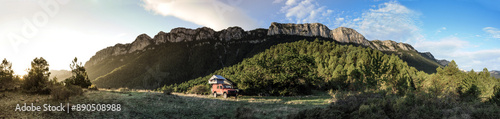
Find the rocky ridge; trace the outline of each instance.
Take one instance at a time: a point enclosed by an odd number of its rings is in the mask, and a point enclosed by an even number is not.
[[[114,46],[108,47],[97,52],[86,64],[92,65],[110,56],[114,56],[141,51],[147,50],[147,47],[151,45],[157,45],[165,43],[187,42],[208,39],[213,39],[225,42],[237,40],[247,36],[259,36],[266,35],[262,29],[258,29],[250,31],[245,31],[241,28],[236,26],[237,27],[232,27],[219,31],[215,31],[212,29],[207,27],[203,27],[195,29],[183,28],[181,27],[173,29],[168,33],[161,31],[152,38],[145,34],[139,35],[134,42],[127,44],[118,44]],[[419,52],[410,45],[405,43],[399,43],[388,40],[382,41],[378,40],[368,41],[364,36],[353,29],[344,27],[341,27],[331,30],[325,25],[318,23],[295,24],[289,23],[285,24],[273,22],[267,30],[267,36],[278,35],[292,35],[314,37],[322,37],[331,39],[341,43],[349,43],[361,45],[382,51],[395,51],[402,50]],[[430,55],[432,59],[436,61],[432,55]],[[259,42],[253,41],[252,43],[257,43]]]
[[[227,42],[227,41],[240,39],[248,35],[262,35],[262,33],[259,34],[259,31],[255,30],[251,31],[245,31],[241,28],[236,26],[237,27],[230,27],[226,29],[217,32],[210,28],[206,27],[199,28],[195,29],[182,28],[182,27],[172,29],[169,33],[164,33],[166,32],[161,31],[156,35],[152,38],[146,34],[142,34],[138,36],[134,42],[126,44],[116,44],[118,45],[108,47],[97,52],[86,64],[93,65],[102,60],[110,56],[114,56],[141,51],[147,50],[146,47],[153,45],[157,45],[169,42],[171,43],[196,41],[206,39],[215,39]]]
[[[384,41],[375,40],[370,42],[362,35],[355,30],[350,28],[342,27],[337,28],[331,31],[327,26],[317,23],[295,24],[289,23],[285,24],[273,22],[269,28],[268,35],[288,35],[309,36],[313,37],[315,36],[319,37],[330,38],[341,43],[350,43],[357,44],[379,50],[384,51],[396,51],[399,49],[412,51],[416,51],[411,45],[404,43],[397,43],[393,41],[388,40]]]

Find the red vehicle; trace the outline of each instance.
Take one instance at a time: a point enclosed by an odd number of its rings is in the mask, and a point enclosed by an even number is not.
[[[237,98],[238,92],[236,89],[234,89],[231,82],[225,78],[219,75],[213,75],[209,80],[209,84],[213,84],[212,85],[211,91],[213,96],[216,97],[219,95],[221,95],[225,98],[227,98],[229,96],[235,96],[235,98]]]

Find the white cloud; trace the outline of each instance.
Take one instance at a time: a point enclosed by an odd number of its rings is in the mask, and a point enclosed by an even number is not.
[[[500,38],[500,30],[496,29],[498,28],[490,27],[486,27],[482,29],[484,30],[483,31],[487,32],[491,37],[496,38]]]
[[[464,69],[468,70],[473,69],[477,71],[481,71],[484,68],[488,68],[488,70],[496,70],[500,69],[500,64],[497,62],[500,62],[500,49],[491,49],[489,50],[469,51],[464,51],[456,52],[454,53],[455,57],[454,58],[458,65],[463,69]]]
[[[458,52],[459,50],[469,46],[469,42],[466,41],[454,36],[450,36],[439,40],[437,41],[429,41],[425,40],[414,43],[413,46],[420,51],[430,51],[434,56],[444,58],[451,58],[455,57],[454,52]]]
[[[439,29],[435,32],[438,33],[439,33],[447,29],[445,28],[447,27],[443,27]]]
[[[287,0],[285,4],[288,5],[295,5],[297,2],[297,0]]]
[[[461,69],[469,70],[472,69],[477,70],[475,71],[481,70],[486,67],[490,70],[495,69],[500,69],[500,64],[497,62],[500,62],[500,49],[479,50],[475,51],[470,51],[465,49],[476,47],[476,46],[471,44],[471,43],[454,36],[450,36],[436,41],[428,41],[426,40],[415,43],[413,46],[420,51],[429,51],[438,59],[455,60]]]
[[[326,6],[321,6],[314,0],[288,0],[285,2],[285,6],[282,7],[281,12],[286,14],[285,15],[286,19],[290,22],[299,23],[313,23],[318,22],[323,23],[321,22],[326,22],[330,19],[328,18],[333,12],[333,10],[327,9]]]
[[[252,29],[257,27],[257,23],[243,11],[237,7],[238,3],[225,3],[218,0],[143,0],[144,4],[142,5],[146,10],[151,11],[157,14],[165,16],[173,16],[181,19],[187,21],[192,22],[199,25],[210,27],[216,30],[220,30],[228,27],[235,26],[239,26],[245,29]]]
[[[424,36],[420,33],[420,29],[418,25],[420,22],[418,19],[421,14],[408,8],[395,1],[391,2],[387,2],[379,5],[374,9],[370,9],[362,14],[361,17],[350,20],[345,22],[342,26],[349,27],[353,28],[364,35],[368,39],[373,40],[377,39],[384,40],[391,40],[409,42],[414,42],[424,40]]]

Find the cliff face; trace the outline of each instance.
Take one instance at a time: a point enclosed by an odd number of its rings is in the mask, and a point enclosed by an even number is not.
[[[261,36],[265,35],[265,33],[260,33],[261,30],[248,31],[248,32],[239,27],[230,27],[226,29],[217,32],[210,28],[206,27],[194,29],[182,28],[174,28],[168,33],[161,31],[156,35],[152,38],[146,34],[142,34],[138,36],[134,42],[127,44],[118,44],[114,46],[108,47],[97,52],[90,60],[86,62],[86,65],[93,65],[102,60],[111,56],[123,55],[124,54],[138,52],[142,51],[147,50],[146,48],[151,45],[159,45],[165,43],[188,42],[192,41],[196,41],[206,39],[216,39],[227,42],[227,41],[240,39],[248,35],[252,35]]]
[[[289,24],[291,23],[285,24],[277,23],[273,22],[269,28],[268,35],[287,35],[310,36],[317,36],[326,38],[330,38],[341,43],[350,43],[357,44],[379,50],[384,51],[397,51],[398,49],[412,51],[416,51],[411,45],[404,43],[398,43],[390,40],[382,41],[376,40],[372,41],[368,41],[364,36],[353,29],[344,27],[340,27],[333,30],[331,30],[326,26],[318,23],[302,24]]]
[[[286,35],[290,35],[309,36],[318,36],[327,38],[331,38],[330,33],[331,30],[326,26],[322,24],[318,23],[295,24],[290,23],[286,24],[284,24],[273,22],[269,28],[268,33],[268,35],[277,35],[281,34]]]
[[[181,28],[183,27],[173,29],[168,33],[161,31],[152,38],[146,34],[142,34],[137,37],[135,41],[129,44],[118,44],[114,46],[106,48],[97,52],[85,65],[93,65],[102,60],[109,57],[148,50],[147,47],[153,45],[159,45],[165,43],[187,42],[208,39],[218,40],[222,42],[228,42],[232,40],[237,40],[248,36],[251,37],[257,37],[279,35],[289,35],[313,37],[322,37],[331,39],[341,43],[348,43],[361,45],[382,51],[395,51],[402,50],[419,52],[410,45],[405,43],[399,43],[388,40],[382,41],[378,40],[368,41],[364,36],[353,29],[344,27],[341,27],[331,30],[325,25],[318,23],[295,24],[289,23],[285,24],[273,22],[268,29],[258,29],[250,31],[245,31],[239,27],[232,27],[219,31],[215,31],[211,28],[205,27],[195,29]],[[435,60],[431,53],[420,53],[425,57]],[[257,43],[262,42],[263,39],[257,39],[250,42],[251,43]]]
[[[372,43],[373,48],[377,49],[381,51],[397,51],[399,49],[407,51],[417,51],[411,45],[404,43],[398,43],[394,41],[388,40],[383,41],[377,40],[373,40]],[[435,58],[432,55],[431,53],[432,58]]]
[[[130,45],[130,50],[129,48],[128,53],[131,53],[139,50],[143,50],[143,49],[151,44],[153,44],[152,38],[145,34],[142,34],[138,36],[135,41],[131,44]]]
[[[344,27],[340,27],[331,31],[332,37],[335,40],[342,43],[352,43],[359,44],[365,46],[371,47],[373,48],[370,44],[370,42],[362,35],[353,29]]]

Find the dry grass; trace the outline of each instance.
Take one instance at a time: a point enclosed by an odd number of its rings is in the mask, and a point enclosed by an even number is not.
[[[101,91],[87,91],[81,96],[72,97],[67,101],[71,104],[122,104],[122,111],[118,112],[70,112],[69,114],[65,112],[14,112],[16,104],[21,104],[35,102],[35,105],[52,104],[66,103],[66,101],[53,101],[49,95],[32,95],[15,92],[6,92],[4,97],[0,98],[0,118],[231,118],[242,117],[241,115],[249,116],[256,118],[266,118],[285,117],[289,114],[298,112],[299,110],[318,107],[326,107],[326,97],[322,96],[296,97],[268,97],[246,96],[241,96],[236,100],[234,97],[226,99],[222,98],[215,98],[205,95],[183,94],[174,93],[173,95],[165,95],[159,92],[143,90],[138,90],[116,89],[112,90],[104,89],[98,89]]]

